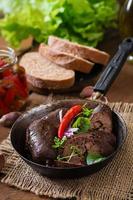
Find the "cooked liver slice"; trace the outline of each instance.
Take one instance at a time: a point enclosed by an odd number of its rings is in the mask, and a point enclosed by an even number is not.
[[[66,141],[63,153],[63,156],[67,156],[72,154],[71,146],[75,146],[80,150],[81,154],[82,155],[88,152],[91,152],[100,154],[104,156],[106,156],[110,154],[114,151],[116,143],[116,138],[114,134],[112,132],[112,112],[110,108],[106,105],[99,104],[98,107],[95,107],[93,113],[91,117],[91,127],[89,131],[88,129],[88,133],[82,133],[75,135]]]
[[[112,125],[113,127],[112,120],[112,112],[110,108],[106,105],[100,105],[100,108],[98,108],[98,113],[97,111],[95,112],[94,113],[91,118],[91,129],[96,130],[104,131],[106,132],[110,132],[111,134],[112,130]],[[95,107],[95,109],[94,112],[96,109]]]
[[[78,148],[81,153],[81,155],[83,155],[88,152],[91,152],[100,154],[104,156],[106,156],[112,153],[114,150],[116,142],[116,140],[115,136],[111,133],[100,131],[92,131],[94,132],[83,133],[75,135],[69,139],[67,141],[65,144],[63,154],[63,156],[68,156],[72,154],[71,146],[74,146]]]

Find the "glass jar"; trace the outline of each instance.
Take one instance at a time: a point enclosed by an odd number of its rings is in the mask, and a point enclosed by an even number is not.
[[[126,0],[122,7],[120,11],[119,18],[119,24],[120,34],[122,38],[123,39],[127,37],[133,37],[133,0]],[[128,59],[130,61],[133,63],[133,54],[129,56]]]
[[[20,67],[17,63],[17,57],[13,49],[8,47],[3,47],[1,48],[0,49],[0,116],[2,116],[2,115],[12,111],[20,110],[25,103],[27,99],[28,95],[28,89],[26,80],[25,71],[23,67]]]

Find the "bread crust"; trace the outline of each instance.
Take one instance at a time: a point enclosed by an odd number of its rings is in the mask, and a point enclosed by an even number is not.
[[[74,82],[75,82],[73,78],[71,79],[62,80],[59,82],[58,80],[58,84],[56,80],[55,81],[53,80],[54,81],[48,80],[44,80],[37,78],[33,76],[27,75],[27,79],[30,84],[34,87],[41,89],[52,89],[56,90],[60,89],[69,88],[72,86],[73,86]]]
[[[40,43],[39,49],[39,53],[43,56],[49,59],[53,62],[59,65],[64,68],[78,71],[85,73],[89,73],[93,67],[94,63],[91,62],[81,58],[82,57],[75,56],[71,54],[64,52],[59,51],[49,47],[49,46],[46,45],[42,43],[41,45]]]
[[[48,44],[52,49],[59,50],[59,51],[73,54],[73,55],[81,57],[87,60],[89,60],[95,63],[98,63],[103,65],[107,65],[107,64],[109,60],[110,56],[109,54],[105,52],[92,47],[90,47],[71,42],[67,40],[63,39],[53,36],[49,36],[48,40]]]
[[[20,65],[24,67],[26,72],[27,80],[33,87],[36,87],[42,89],[46,89],[44,88],[51,89],[58,89],[69,88],[74,85],[75,79],[75,72],[71,70],[64,69],[48,60],[45,57],[45,59],[37,52],[29,52],[31,53],[27,53],[21,58],[20,63]],[[56,73],[57,71],[57,75]]]

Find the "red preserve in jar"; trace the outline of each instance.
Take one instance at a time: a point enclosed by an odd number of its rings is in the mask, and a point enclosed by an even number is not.
[[[26,79],[25,72],[24,68],[18,65],[17,62],[17,58],[13,49],[12,49],[8,47],[6,48],[0,48],[0,116],[9,112],[19,110],[21,109],[27,99],[28,95],[28,89]]]

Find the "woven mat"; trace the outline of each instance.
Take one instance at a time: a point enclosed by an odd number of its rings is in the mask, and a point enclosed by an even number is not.
[[[2,178],[1,182],[19,188],[19,189],[29,191],[34,193],[37,195],[45,195],[50,197],[59,198],[69,198],[74,197],[79,200],[124,200],[128,199],[129,200],[133,199],[133,104],[113,103],[109,105],[115,110],[119,111],[125,120],[128,127],[128,136],[126,142],[120,151],[116,156],[114,160],[110,163],[105,168],[93,175],[86,177],[78,179],[68,180],[69,179],[63,180],[53,180],[42,176],[38,174],[29,167],[16,153],[12,148],[9,138],[3,141],[0,146],[0,150],[5,154],[6,158],[6,164],[2,172],[6,175]]]

